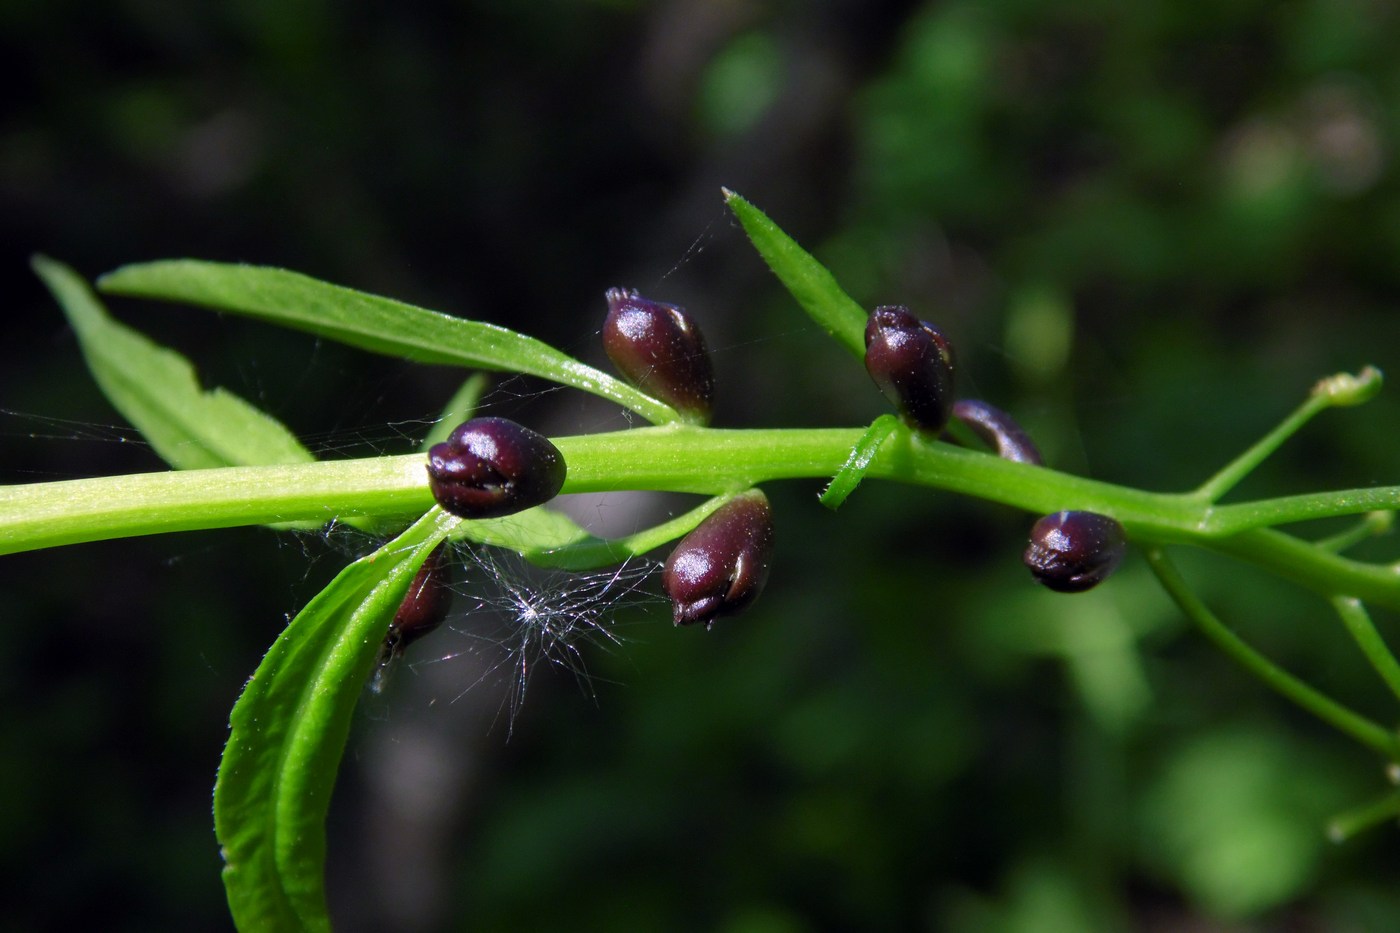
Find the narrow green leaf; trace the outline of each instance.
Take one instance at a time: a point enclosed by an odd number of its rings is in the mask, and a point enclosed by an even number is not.
[[[310,332],[367,350],[421,362],[518,372],[550,380],[608,398],[658,424],[681,420],[677,411],[632,387],[539,341],[496,325],[462,319],[320,281],[284,269],[189,260],[168,260],[122,267],[98,279],[98,288],[110,293],[184,302],[253,317]]]
[[[727,203],[738,219],[755,247],[778,278],[813,319],[862,360],[865,350],[864,333],[869,314],[843,290],[829,271],[793,240],[760,210],[736,193],[723,188]]]
[[[826,508],[835,511],[859,485],[880,447],[899,426],[898,420],[893,415],[885,414],[875,419],[853,448],[849,457],[818,499]]]
[[[325,823],[331,793],[358,697],[372,670],[380,644],[418,566],[459,520],[433,509],[390,544],[348,566],[297,615],[270,648],[230,716],[231,731],[219,771],[214,798],[215,826],[225,864],[223,876],[231,911],[239,929],[265,931],[330,930],[324,891]]]
[[[90,371],[111,404],[139,430],[160,457],[177,469],[312,462],[314,458],[279,421],[232,393],[217,387],[207,391],[201,387],[188,359],[112,319],[92,291],[70,267],[37,255],[31,264],[58,301],[74,329]]]
[[[490,382],[484,373],[476,373],[466,379],[444,408],[438,419],[421,444],[419,449],[426,451],[435,444],[445,441],[450,433],[460,424],[474,417],[482,396]]]

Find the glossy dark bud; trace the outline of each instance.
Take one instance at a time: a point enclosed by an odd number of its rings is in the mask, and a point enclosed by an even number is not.
[[[428,456],[429,485],[438,504],[447,511],[464,518],[479,519],[508,515],[544,503],[558,494],[565,480],[566,468],[562,454],[547,438],[510,420],[493,417],[471,419],[457,427],[446,441],[432,446]]]
[[[956,402],[952,408],[952,417],[968,427],[1003,458],[1013,461],[1041,465],[1043,460],[1035,444],[1020,426],[1008,413],[980,400],[964,399]]]
[[[612,288],[605,292],[609,310],[603,329],[604,350],[621,375],[640,389],[672,406],[693,422],[704,424],[710,419],[714,395],[714,378],[712,365],[703,336],[689,315],[679,306],[643,298],[633,289]]]
[[[1040,518],[1033,527],[1024,560],[1036,581],[1055,591],[1070,593],[1088,590],[1104,580],[1118,567],[1126,551],[1126,535],[1121,524],[1109,516],[1085,511],[1062,511]]]
[[[737,613],[755,600],[766,584],[773,551],[773,533],[771,509],[766,497],[760,490],[754,489],[736,497],[714,512],[677,544],[665,563],[663,574],[664,589],[673,602],[675,625],[703,623],[709,628],[717,617]]]
[[[442,542],[430,553],[415,575],[391,623],[385,645],[388,655],[398,654],[410,644],[439,627],[446,620],[452,601],[451,578],[451,564],[448,558],[446,542]]]
[[[937,329],[917,318],[904,306],[879,306],[870,316],[865,333],[865,362],[867,370],[879,389],[894,405],[906,423],[921,431],[938,432],[947,424],[955,393],[954,364],[951,345]]]

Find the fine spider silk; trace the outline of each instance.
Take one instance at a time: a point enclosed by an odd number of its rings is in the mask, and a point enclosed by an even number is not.
[[[625,640],[616,633],[615,613],[625,605],[645,610],[666,603],[660,596],[643,589],[660,565],[644,558],[632,558],[615,567],[593,572],[577,573],[536,568],[513,553],[496,548],[472,545],[457,549],[466,566],[457,583],[457,599],[445,633],[440,632],[429,638],[457,637],[469,640],[470,646],[409,664],[412,671],[470,656],[482,657],[482,671],[451,698],[455,702],[486,681],[499,678],[506,685],[501,710],[507,713],[508,735],[519,713],[532,675],[543,664],[571,672],[585,695],[596,699],[595,680],[587,665],[583,646],[620,647]]]

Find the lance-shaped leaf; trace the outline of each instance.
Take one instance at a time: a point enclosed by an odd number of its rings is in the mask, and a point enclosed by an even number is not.
[[[658,424],[679,420],[677,411],[619,380],[581,362],[543,342],[496,325],[459,318],[320,281],[301,274],[277,268],[187,260],[168,260],[121,267],[98,280],[99,289],[111,293],[189,303],[257,318],[309,332],[370,351],[422,362],[529,374],[608,398]]]
[[[420,445],[420,449],[426,452],[433,445],[445,441],[457,426],[475,415],[489,382],[488,377],[482,373],[475,373],[466,379],[446,405]]]
[[[348,566],[295,617],[269,650],[232,711],[230,735],[219,771],[214,800],[215,826],[225,864],[223,877],[230,906],[238,929],[266,931],[330,930],[324,891],[325,823],[331,793],[358,697],[370,674],[389,625],[417,568],[459,520],[434,509],[388,545]]]
[[[755,206],[734,192],[723,189],[727,204],[739,220],[753,244],[770,268],[807,313],[858,358],[863,358],[865,353],[864,335],[868,314],[844,291],[830,272]]]

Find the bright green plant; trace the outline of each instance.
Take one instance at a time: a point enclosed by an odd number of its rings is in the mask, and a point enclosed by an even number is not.
[[[417,568],[442,540],[461,540],[510,549],[540,565],[576,571],[613,564],[680,538],[735,496],[762,482],[803,477],[831,478],[821,502],[836,510],[866,477],[945,489],[1044,514],[1068,509],[1097,513],[1120,522],[1177,605],[1218,646],[1271,687],[1376,753],[1394,775],[1400,768],[1400,733],[1344,706],[1274,665],[1240,638],[1197,597],[1167,552],[1185,545],[1252,562],[1329,604],[1387,688],[1400,700],[1400,665],[1369,619],[1368,604],[1400,611],[1400,564],[1373,564],[1343,556],[1349,547],[1390,527],[1390,514],[1400,506],[1400,485],[1222,504],[1225,494],[1324,409],[1361,404],[1381,389],[1375,368],[1324,378],[1280,425],[1192,491],[1167,495],[1107,484],[931,439],[886,414],[864,428],[726,430],[698,425],[666,404],[537,340],[489,324],[467,321],[320,282],[283,270],[182,260],[126,266],[98,280],[102,292],[182,302],[271,321],[377,352],[423,362],[529,374],[608,398],[652,422],[652,427],[553,439],[568,465],[563,493],[665,489],[709,497],[690,513],[625,538],[604,540],[542,506],[504,518],[470,521],[442,512],[430,495],[422,454],[319,462],[280,423],[233,394],[200,388],[188,361],[113,320],[84,282],[61,263],[37,257],[34,265],[69,317],[98,385],[176,471],[0,488],[0,553],[160,532],[255,524],[310,529],[328,521],[347,522],[389,539],[381,548],[349,565],[293,619],[266,655],[235,707],[215,794],[215,823],[225,862],[224,879],[233,916],[243,929],[328,929],[323,883],[325,814],[357,701],[372,674],[389,625]],[[725,191],[729,205],[772,270],[811,317],[861,360],[868,315],[815,260],[745,199]],[[1392,792],[1337,818],[1330,830],[1339,839],[1400,814],[1400,793]],[[1334,516],[1359,516],[1354,530],[1312,541],[1274,527]],[[425,447],[470,413],[483,386],[474,376],[453,400]]]

